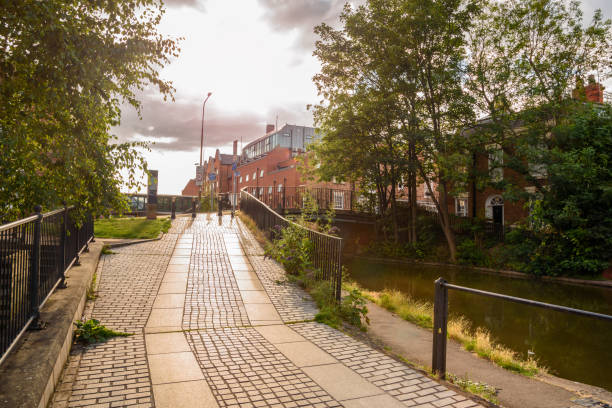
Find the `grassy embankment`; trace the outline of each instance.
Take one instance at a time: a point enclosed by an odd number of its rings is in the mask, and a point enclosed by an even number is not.
[[[479,356],[493,362],[503,368],[528,376],[532,376],[539,373],[546,372],[545,368],[538,365],[537,361],[533,359],[523,359],[515,352],[494,342],[488,331],[482,328],[472,329],[468,321],[463,316],[455,317],[450,316],[448,323],[448,333],[449,337],[461,343],[465,349],[475,353]],[[433,304],[416,300],[396,290],[371,291],[361,288],[354,282],[343,282],[343,287],[347,290],[359,289],[367,299],[396,314],[405,320],[428,329],[433,328]]]
[[[101,238],[118,238],[141,239],[149,239],[158,237],[161,232],[167,232],[171,226],[171,222],[170,218],[159,218],[155,220],[148,220],[142,217],[120,218],[100,219],[95,221],[94,228],[95,236]]]

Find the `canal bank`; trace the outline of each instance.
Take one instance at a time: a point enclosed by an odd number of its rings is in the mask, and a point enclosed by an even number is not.
[[[606,368],[612,366],[612,351],[609,346],[612,333],[612,327],[610,323],[502,301],[451,291],[449,309],[451,316],[465,316],[473,330],[479,327],[486,329],[497,343],[518,353],[521,358],[535,357],[541,366],[547,367],[553,375],[571,380],[612,390],[612,381]],[[375,291],[396,290],[420,302],[433,302],[434,280],[441,276],[451,283],[483,290],[612,315],[612,290],[605,287],[585,286],[565,283],[519,279],[462,268],[436,265],[412,264],[390,264],[360,259],[346,263],[352,279],[365,289]]]
[[[575,382],[548,375],[541,375],[531,378],[505,370],[463,349],[459,343],[449,339],[447,353],[447,371],[452,374],[473,381],[487,384],[497,389],[497,397],[501,406],[511,408],[560,408],[592,406],[601,407],[598,403],[612,404],[612,393],[601,388]],[[416,365],[431,367],[432,341],[432,332],[406,321],[373,303],[368,303],[370,323],[367,334],[374,342],[384,345],[387,350]]]

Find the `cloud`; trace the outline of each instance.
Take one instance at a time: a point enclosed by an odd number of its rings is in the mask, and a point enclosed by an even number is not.
[[[313,31],[314,27],[324,22],[333,26],[338,26],[338,18],[347,0],[258,0],[259,4],[264,10],[263,18],[269,25],[273,29],[280,32],[296,30],[298,35],[296,44],[300,49],[314,50],[314,44],[317,38]]]
[[[198,9],[204,12],[204,6],[207,0],[163,0],[164,5],[168,7],[174,8],[185,7]]]
[[[155,142],[152,150],[175,151],[193,151],[199,149],[200,145],[202,102],[190,100],[177,100],[177,102],[165,102],[153,95],[146,94],[141,96],[142,106],[142,120],[139,119],[134,109],[128,106],[124,107],[120,126],[113,129],[120,142],[133,141],[146,141]],[[214,106],[207,106],[205,115],[204,146],[218,148],[229,145],[233,140],[242,140],[245,144],[265,134],[265,123],[275,123],[278,114],[278,123],[280,127],[286,123],[312,126],[312,114],[305,109],[305,104],[294,103],[272,106],[264,115],[256,113],[240,111],[230,112],[216,110]]]

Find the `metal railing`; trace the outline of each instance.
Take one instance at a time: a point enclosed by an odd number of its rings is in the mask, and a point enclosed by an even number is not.
[[[157,195],[157,213],[171,213],[173,204],[174,202],[174,209],[176,213],[188,213],[192,211],[192,201],[197,200],[197,196],[185,196],[163,195]],[[128,204],[130,208],[130,213],[138,215],[146,213],[147,194],[134,193],[130,193],[125,195],[128,200]]]
[[[273,209],[291,210],[304,208],[306,201],[309,197],[315,201],[319,209],[328,209],[352,211],[355,210],[355,204],[359,194],[354,191],[345,189],[318,188],[304,187],[286,187],[281,185],[279,186],[248,186],[243,189]]]
[[[241,192],[240,209],[252,218],[260,230],[261,230],[270,238],[272,238],[272,230],[276,225],[284,228],[289,225],[293,225],[305,231],[313,246],[311,257],[312,264],[317,270],[315,277],[318,280],[324,280],[329,281],[332,286],[336,300],[340,301],[341,296],[342,274],[342,265],[341,261],[342,249],[342,239],[337,237],[309,229],[293,222],[283,217],[274,211],[267,205],[248,192],[245,187]]]
[[[432,371],[444,380],[446,373],[447,326],[448,320],[448,289],[452,289],[465,292],[504,300],[517,303],[583,316],[604,320],[612,322],[612,316],[583,310],[516,297],[450,284],[440,276],[435,282],[433,337]]]
[[[79,253],[88,250],[88,244],[93,238],[93,218],[88,214],[80,226],[74,221],[75,208],[69,207],[42,214],[37,206],[36,214],[27,218],[0,226],[0,365],[28,327],[33,328],[41,328],[39,311],[56,287],[65,287],[65,273],[74,264],[79,264]]]

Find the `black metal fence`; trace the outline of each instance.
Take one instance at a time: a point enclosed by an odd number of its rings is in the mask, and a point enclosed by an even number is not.
[[[279,208],[285,210],[302,209],[306,204],[308,198],[314,199],[319,209],[328,209],[352,211],[355,210],[355,205],[358,198],[358,193],[354,191],[345,189],[318,188],[304,187],[287,187],[280,185],[274,186],[250,186],[243,189],[270,207],[275,209]]]
[[[448,319],[448,289],[452,289],[478,295],[490,297],[547,309],[604,320],[612,322],[612,316],[578,309],[521,298],[450,284],[442,278],[438,278],[435,282],[433,337],[432,370],[434,374],[438,374],[441,378],[445,378],[446,372],[447,327]]]
[[[270,238],[272,238],[272,230],[275,226],[279,226],[283,228],[291,224],[305,231],[313,246],[313,251],[311,255],[313,265],[317,270],[316,279],[329,281],[333,287],[335,298],[339,301],[341,296],[342,272],[342,265],[341,261],[342,251],[342,239],[338,237],[333,236],[309,229],[295,223],[283,217],[274,211],[267,205],[248,192],[244,188],[241,193],[240,209],[254,220],[260,230],[261,230]]]
[[[74,264],[79,264],[79,254],[88,248],[88,244],[93,238],[93,218],[88,214],[79,226],[74,218],[76,211],[73,206],[43,214],[39,212],[27,218],[0,226],[0,363],[2,362],[27,328],[39,326],[39,309],[56,287],[65,287],[65,272]]]
[[[157,213],[171,213],[173,198],[175,203],[175,211],[179,213],[189,213],[192,209],[192,202],[198,198],[193,196],[157,195]],[[130,214],[139,215],[146,213],[147,194],[135,194],[131,193],[126,195],[130,209]]]

